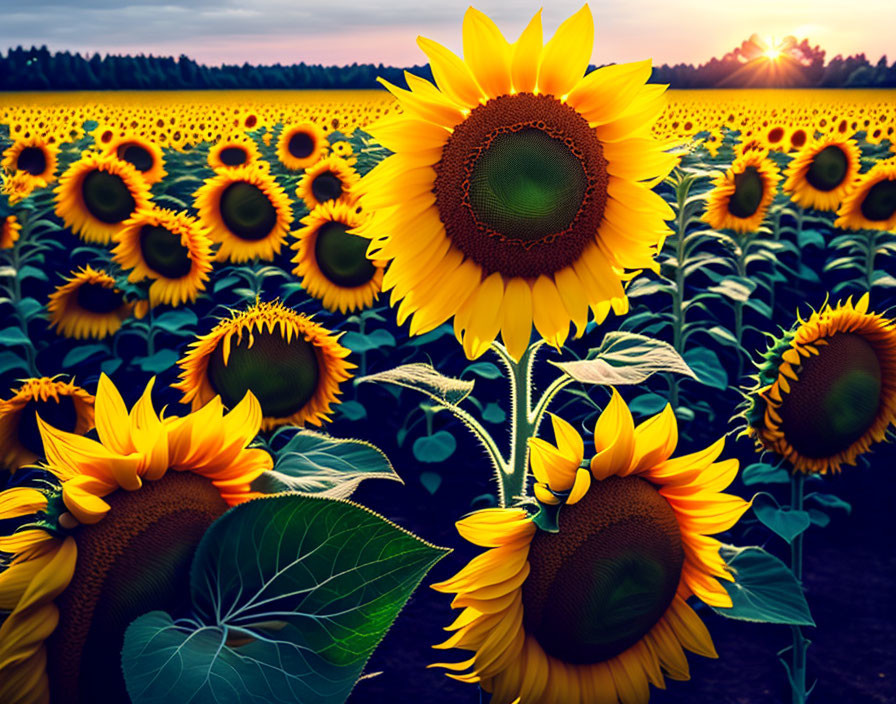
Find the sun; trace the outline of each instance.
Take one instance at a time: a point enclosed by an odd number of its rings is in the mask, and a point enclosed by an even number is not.
[[[770,48],[764,52],[764,56],[771,61],[775,61],[780,58],[782,53],[779,49],[775,48]]]

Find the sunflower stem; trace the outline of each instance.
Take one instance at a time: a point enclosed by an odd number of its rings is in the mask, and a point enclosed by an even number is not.
[[[791,626],[793,639],[792,654],[792,665],[790,675],[792,694],[792,704],[805,704],[808,696],[806,689],[806,653],[809,643],[799,626]],[[796,580],[802,586],[803,567],[802,563],[803,551],[803,533],[794,538],[791,544],[791,569]],[[791,477],[791,510],[803,511],[805,474],[796,471]]]
[[[869,229],[866,233],[867,237],[865,257],[865,290],[870,293],[874,284],[874,272],[877,244],[877,232]]]
[[[13,246],[10,257],[12,267],[17,273],[22,266],[21,248],[30,240],[32,224],[25,209],[15,214],[21,227],[21,235],[19,239]],[[29,336],[27,318],[21,308],[22,294],[21,278],[17,274],[11,277],[13,285],[9,291],[11,301],[20,327],[26,338]],[[31,345],[24,345],[26,360],[30,376],[39,378],[40,374],[37,366],[35,348]]]

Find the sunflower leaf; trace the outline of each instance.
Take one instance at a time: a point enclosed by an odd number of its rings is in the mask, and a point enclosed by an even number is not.
[[[759,501],[757,497],[753,504],[752,509],[759,521],[788,543],[792,543],[793,539],[805,531],[811,524],[810,516],[807,511],[780,508],[766,501]]]
[[[446,376],[438,372],[432,365],[425,363],[411,363],[385,371],[359,378],[355,383],[373,382],[391,384],[412,389],[424,394],[446,406],[456,406],[466,398],[473,390],[474,382]]]

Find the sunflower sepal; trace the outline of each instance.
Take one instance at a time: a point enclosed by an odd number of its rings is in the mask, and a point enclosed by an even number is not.
[[[537,526],[539,530],[549,533],[559,533],[560,529],[559,522],[559,515],[561,510],[564,506],[563,501],[553,505],[538,502],[538,512],[532,518],[533,523]]]

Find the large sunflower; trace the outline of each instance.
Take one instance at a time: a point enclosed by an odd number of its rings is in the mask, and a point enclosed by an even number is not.
[[[13,247],[20,237],[21,226],[15,215],[8,215],[0,221],[0,250],[9,249]]]
[[[778,168],[768,157],[767,149],[751,149],[743,152],[725,173],[720,175],[713,181],[714,189],[709,193],[703,220],[716,229],[729,229],[739,233],[748,233],[758,230],[775,195],[780,176]]]
[[[311,122],[305,122],[297,125],[285,126],[282,130],[278,139],[276,149],[277,157],[288,170],[301,170],[310,167],[319,161],[326,151],[328,144],[325,133],[315,124]]]
[[[139,135],[133,134],[125,134],[113,138],[105,146],[104,154],[113,157],[130,164],[138,171],[146,183],[151,185],[162,180],[167,174],[164,168],[164,162],[162,150],[158,144]]]
[[[331,156],[319,160],[314,165],[307,168],[296,189],[297,196],[303,200],[306,206],[310,210],[325,202],[349,200],[348,192],[359,180],[358,174],[346,159],[336,156]]]
[[[677,443],[677,425],[670,407],[636,427],[624,401],[616,392],[596,424],[594,440],[597,453],[583,468],[584,442],[567,422],[554,418],[555,445],[532,440],[532,469],[549,503],[566,502],[559,514],[559,532],[542,531],[523,508],[488,509],[471,514],[456,524],[461,535],[474,544],[489,548],[453,577],[433,588],[456,594],[451,606],[465,609],[448,629],[455,633],[438,647],[473,650],[473,656],[462,663],[439,665],[464,674],[448,675],[465,682],[477,682],[492,695],[492,704],[535,703],[641,704],[649,699],[649,684],[664,687],[663,670],[671,679],[686,680],[690,676],[683,648],[708,657],[717,657],[709,633],[686,601],[692,594],[714,607],[731,607],[731,598],[718,579],[734,581],[719,553],[720,541],[707,536],[729,529],[750,505],[738,497],[720,492],[737,476],[737,460],[717,461],[725,441],[693,454],[671,459]]]
[[[44,455],[36,420],[37,415],[57,428],[80,435],[94,427],[94,397],[71,381],[65,382],[55,378],[43,377],[24,380],[9,399],[0,400],[0,468],[14,471],[20,467],[33,462]]]
[[[285,424],[302,426],[306,424],[319,426],[328,418],[332,405],[339,402],[340,384],[350,378],[354,365],[345,359],[351,352],[337,342],[337,337],[311,319],[277,303],[257,303],[249,309],[222,321],[208,334],[191,343],[190,349],[178,363],[181,368],[180,381],[172,387],[183,392],[182,403],[191,403],[194,411],[219,395],[226,407],[233,407],[248,390],[259,400],[263,414],[262,426],[266,430]]]
[[[827,305],[796,325],[771,345],[759,367],[758,383],[749,396],[746,433],[754,438],[758,447],[775,453],[784,458],[797,470],[807,473],[838,472],[843,464],[855,465],[857,457],[869,451],[872,444],[884,440],[888,429],[896,423],[896,321],[868,312],[869,298],[866,293],[854,307],[850,300],[833,307]]]
[[[113,156],[101,156],[88,151],[62,175],[55,191],[57,195],[55,212],[73,232],[87,242],[108,244],[123,222],[138,210],[149,206],[149,190],[146,182],[132,165]]]
[[[536,14],[515,44],[509,44],[489,17],[470,7],[463,23],[464,59],[422,36],[417,42],[428,57],[437,85],[406,72],[409,91],[379,80],[397,97],[403,114],[376,122],[367,131],[394,153],[374,168],[354,190],[372,216],[363,230],[374,240],[368,254],[392,263],[383,281],[397,303],[400,323],[412,314],[411,334],[423,334],[450,318],[469,358],[481,356],[500,332],[511,354],[519,359],[529,342],[532,326],[554,346],[564,343],[571,321],[582,334],[591,308],[600,322],[612,308],[624,313],[623,269],[650,267],[673,213],[661,197],[649,189],[677,163],[652,139],[649,129],[663,107],[664,85],[644,85],[651,73],[650,61],[605,67],[585,75],[593,46],[593,19],[587,5],[561,25],[551,40],[542,46],[541,14]]]
[[[96,402],[97,441],[59,430],[38,419],[49,470],[61,489],[46,492],[19,487],[0,493],[0,519],[42,512],[34,524],[0,539],[0,549],[12,554],[9,566],[0,573],[0,610],[10,612],[0,626],[0,701],[9,704],[127,702],[119,657],[126,627],[137,616],[155,609],[175,610],[185,596],[191,556],[204,532],[228,507],[251,498],[250,482],[273,465],[269,454],[259,449],[245,449],[259,429],[262,412],[250,393],[227,415],[218,399],[186,417],[159,419],[151,402],[152,380],[129,414],[113,383],[104,374],[100,379]]]
[[[802,207],[828,211],[835,211],[853,186],[859,170],[861,154],[857,144],[853,140],[843,139],[830,134],[815,140],[799,151],[790,163],[785,173],[786,180],[782,188],[784,192],[788,193],[793,201]]]
[[[896,230],[896,160],[889,160],[878,163],[854,182],[852,191],[844,198],[843,203],[837,213],[836,227],[854,229]]]
[[[55,180],[55,174],[59,149],[35,134],[34,136],[18,139],[7,149],[3,153],[3,159],[0,166],[8,172],[14,174],[23,174],[22,178],[32,181],[34,185],[43,187]]]
[[[235,134],[219,141],[210,149],[207,160],[209,165],[214,169],[228,169],[242,166],[253,163],[261,157],[255,141],[245,135]]]
[[[125,222],[114,238],[117,245],[113,250],[113,259],[124,268],[131,269],[127,279],[133,283],[147,278],[154,279],[149,290],[150,305],[166,304],[176,306],[195,300],[200,291],[204,290],[211,270],[211,241],[197,220],[186,213],[176,213],[165,209],[150,208],[138,212]]]
[[[385,262],[368,259],[365,254],[369,243],[368,238],[348,232],[362,224],[363,220],[356,206],[339,201],[329,201],[316,207],[301,222],[306,226],[294,234],[298,241],[292,247],[298,251],[292,262],[297,264],[292,273],[302,278],[302,287],[311,295],[321,300],[324,307],[332,311],[348,312],[370,307],[381,290]]]
[[[73,271],[70,277],[50,295],[47,307],[50,328],[55,327],[58,333],[66,337],[78,339],[87,338],[101,339],[113,334],[118,330],[123,320],[131,315],[136,305],[126,301],[123,294],[116,286],[115,279],[102,270],[97,270],[88,265],[77,271]]]
[[[212,241],[220,244],[216,257],[217,261],[245,262],[257,257],[270,261],[280,252],[293,218],[289,198],[272,176],[249,164],[219,171],[195,193],[195,202],[202,224],[209,229]]]

